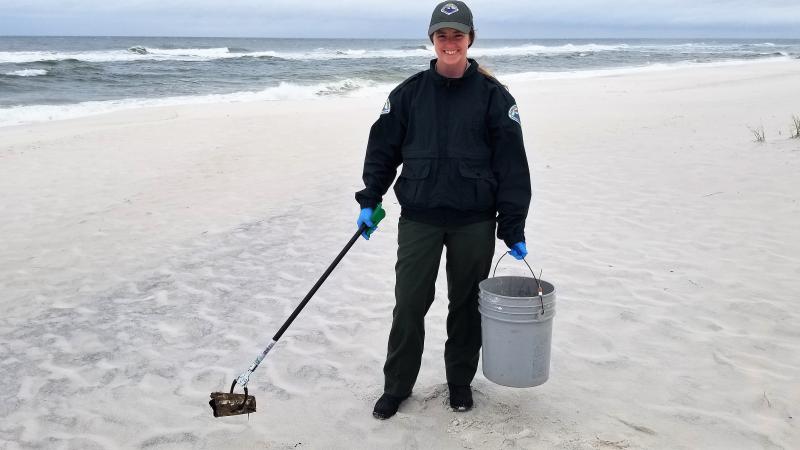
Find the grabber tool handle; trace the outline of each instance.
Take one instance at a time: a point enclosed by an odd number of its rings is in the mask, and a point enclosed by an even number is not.
[[[274,336],[271,342],[245,372],[235,379],[231,387],[231,394],[237,383],[245,389],[249,380],[250,375],[254,372],[272,348],[310,300],[319,288],[360,236],[363,232],[371,233],[386,214],[380,202],[374,209],[371,219],[373,223],[373,227],[369,227],[363,223],[316,283]]]
[[[366,224],[362,224],[320,278],[293,312],[273,338],[273,342],[277,342],[286,330],[303,309],[326,279],[357,240],[361,234],[369,229],[372,231],[385,216],[385,211],[380,203],[375,207],[371,218],[374,226],[369,228]]]
[[[250,377],[293,321],[359,237],[363,233],[370,234],[385,216],[385,212],[380,203],[374,208],[371,218],[373,224],[372,228],[363,223],[317,282],[283,325],[271,342],[256,359],[247,370],[238,376],[231,385],[229,393],[212,393],[210,403],[215,417],[229,416],[255,412],[256,408],[255,397],[249,395],[247,387]],[[237,384],[243,388],[244,394],[235,394],[234,390]]]

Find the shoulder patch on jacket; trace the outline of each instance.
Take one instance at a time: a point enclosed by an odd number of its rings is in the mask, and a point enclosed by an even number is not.
[[[509,109],[508,114],[509,118],[521,125],[520,117],[517,105],[515,104]]]
[[[389,98],[387,98],[385,102],[381,111],[381,115],[386,114],[388,114],[391,110],[391,106]]]

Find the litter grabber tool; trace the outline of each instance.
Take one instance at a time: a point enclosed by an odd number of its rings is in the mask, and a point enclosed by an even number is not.
[[[297,307],[274,336],[269,344],[254,361],[247,370],[234,379],[229,392],[217,392],[211,393],[209,403],[213,411],[214,417],[231,416],[256,412],[256,400],[254,396],[249,395],[247,386],[251,375],[257,368],[284,333],[345,255],[354,244],[362,233],[370,235],[378,224],[385,216],[385,212],[379,203],[375,208],[371,218],[373,226],[362,224],[346,245]],[[234,393],[237,384],[243,389],[244,393]]]

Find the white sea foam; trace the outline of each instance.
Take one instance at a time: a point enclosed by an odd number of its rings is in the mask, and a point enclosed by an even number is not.
[[[22,69],[24,70],[19,70],[5,73],[5,75],[10,76],[29,77],[46,75],[48,71],[40,69]]]
[[[286,59],[306,60],[388,58],[427,57],[432,57],[434,53],[433,47],[428,45],[423,47],[407,49],[379,49],[375,50],[355,49],[338,50],[321,48],[310,52],[269,52],[270,56]],[[580,45],[568,44],[557,46],[530,45],[498,47],[484,47],[476,46],[470,49],[470,56],[480,57],[493,56],[521,56],[547,54],[566,54],[623,50],[628,48],[628,44],[612,45],[604,45],[592,44]]]
[[[18,52],[0,52],[0,63],[23,63],[47,61],[54,61],[75,60],[89,62],[116,62],[148,60],[200,61],[227,58],[236,58],[248,54],[236,53],[230,53],[226,47],[205,49],[188,48],[184,49],[164,49],[136,46],[123,50],[90,51],[80,52],[26,51]]]
[[[566,54],[596,52],[627,50],[630,47],[626,44],[610,45],[589,44],[581,45],[568,44],[557,46],[532,45],[528,45],[509,47],[487,48],[476,47],[469,50],[470,55],[475,57],[488,56],[520,56],[533,55],[556,54]]]
[[[380,58],[398,58],[422,56],[427,57],[433,54],[432,48],[422,49],[375,50],[355,49],[326,49],[322,48],[304,52],[280,52],[276,51],[232,52],[227,48],[195,49],[164,49],[136,46],[126,50],[118,50],[83,52],[51,52],[41,51],[19,52],[0,52],[0,63],[27,63],[31,62],[75,60],[89,62],[115,62],[152,60],[175,61],[202,61],[239,58],[256,58],[269,57],[293,60],[320,60],[343,59]]]
[[[509,74],[500,74],[503,81],[523,81],[553,79],[569,79],[588,78],[623,75],[627,74],[676,70],[695,67],[716,67],[766,63],[785,60],[790,61],[792,57],[783,55],[770,58],[743,60],[736,59],[707,62],[683,61],[671,63],[655,63],[643,66],[635,66],[601,69],[551,72],[529,72]]]
[[[433,56],[433,47],[429,45],[421,45],[417,47],[392,49],[349,49],[321,48],[305,51],[278,51],[274,50],[254,51],[231,51],[229,47],[207,48],[190,48],[168,49],[146,47],[138,45],[126,49],[78,52],[29,51],[17,52],[0,52],[0,63],[25,63],[41,61],[52,61],[75,60],[90,62],[109,62],[146,60],[179,61],[202,61],[239,58],[259,58],[268,57],[292,60],[317,60],[352,59],[429,57]],[[734,44],[698,42],[675,44],[644,43],[638,44],[597,44],[593,43],[553,45],[524,44],[515,46],[493,47],[483,47],[479,40],[470,51],[470,55],[477,57],[528,56],[543,55],[574,54],[586,55],[592,53],[618,51],[684,53],[696,53],[753,52],[750,48],[763,48],[776,47],[774,43],[767,42],[758,44]]]
[[[226,94],[218,94],[156,98],[132,98],[115,100],[93,101],[62,105],[29,105],[0,108],[0,127],[47,121],[61,120],[136,108],[180,105],[258,101],[271,101],[321,98],[334,95],[338,96],[357,97],[388,93],[395,85],[378,83],[371,80],[355,79],[347,79],[336,82],[302,85],[282,82],[277,86],[267,88],[260,91],[249,91]]]
[[[433,46],[427,45],[414,48],[394,49],[342,49],[320,48],[309,51],[293,52],[270,51],[232,52],[226,47],[203,49],[199,48],[165,49],[136,46],[127,49],[100,51],[73,52],[29,51],[19,52],[0,52],[0,63],[25,63],[43,61],[52,61],[75,60],[90,62],[103,62],[153,60],[197,61],[251,57],[270,57],[295,60],[311,60],[427,57],[433,56]],[[528,45],[500,47],[494,48],[477,46],[471,49],[470,54],[476,56],[518,56],[544,54],[556,54],[623,50],[629,48],[628,44],[610,45],[588,44],[581,45],[567,44],[558,46]]]

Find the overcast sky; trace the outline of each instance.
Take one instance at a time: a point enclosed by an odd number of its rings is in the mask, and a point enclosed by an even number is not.
[[[375,0],[103,0],[0,0],[0,35],[90,35],[292,37],[424,38],[434,1],[406,0],[385,1]],[[498,0],[474,0],[467,3],[473,10],[477,32],[484,38],[625,37],[774,37],[800,38],[800,0],[546,0],[524,1]]]

